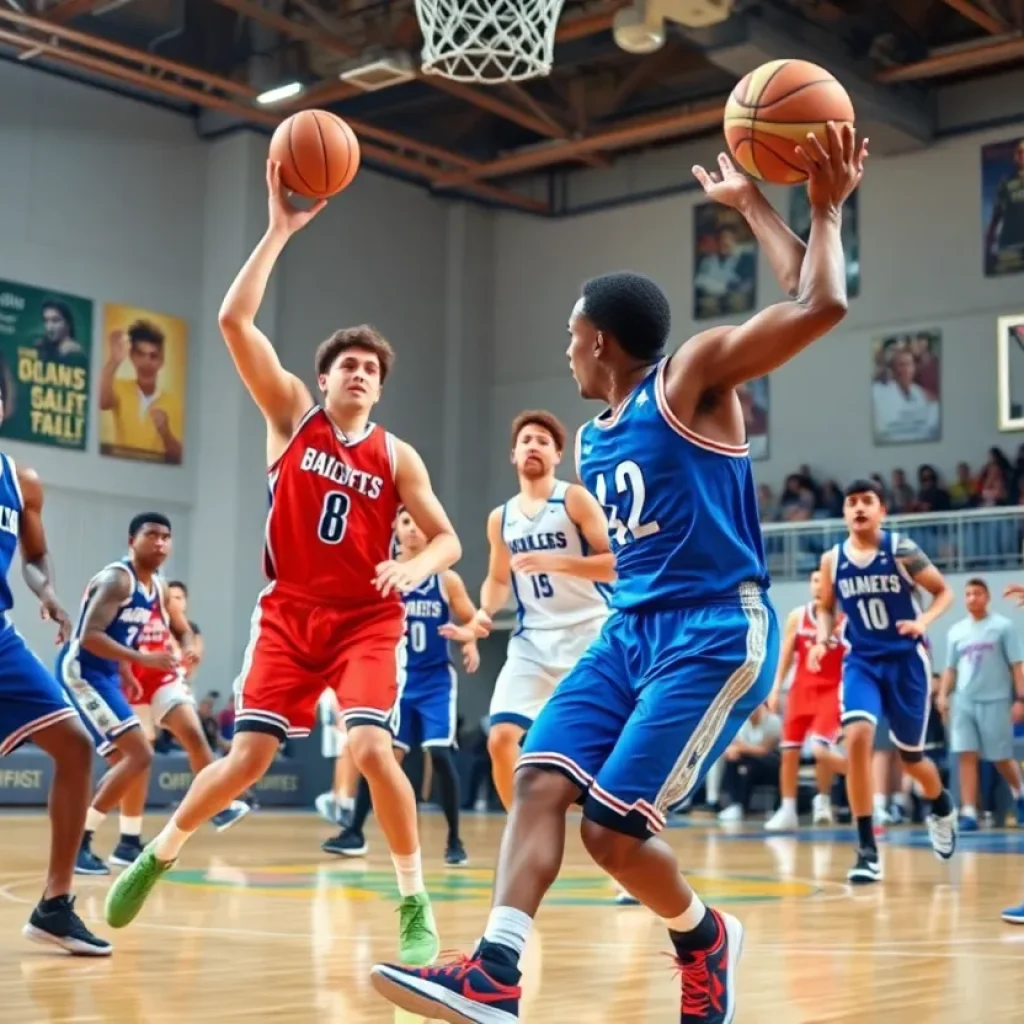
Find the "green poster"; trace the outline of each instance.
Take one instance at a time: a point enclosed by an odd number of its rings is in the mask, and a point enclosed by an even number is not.
[[[84,450],[86,446],[93,321],[93,302],[79,297],[8,281],[0,281],[0,392],[5,406],[0,438]]]

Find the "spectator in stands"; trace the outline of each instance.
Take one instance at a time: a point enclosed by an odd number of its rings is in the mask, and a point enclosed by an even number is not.
[[[891,497],[889,489],[881,475],[876,472],[871,474],[870,481],[876,485],[886,507],[891,511]]]
[[[978,496],[975,503],[976,507],[990,508],[1009,505],[1008,477],[1000,466],[990,462],[985,469],[981,482]]]
[[[914,504],[914,492],[907,481],[905,471],[899,467],[892,471],[891,486],[888,491],[889,497],[888,510],[892,513],[897,514],[909,512]]]
[[[748,811],[752,795],[757,786],[768,785],[777,787],[780,758],[781,721],[761,704],[741,728],[736,739],[725,751],[724,758],[726,763],[722,784],[721,802],[726,805],[717,818],[723,822],[741,821]]]
[[[843,518],[844,497],[836,481],[829,479],[822,485],[820,504],[820,511],[828,518]]]
[[[978,482],[973,476],[967,462],[958,462],[956,469],[956,479],[949,490],[952,507],[956,509],[963,509],[975,506],[978,493]]]
[[[910,511],[924,513],[949,511],[952,507],[949,493],[941,486],[937,472],[934,467],[929,464],[922,464],[918,470],[918,479],[919,489],[916,498]]]
[[[812,517],[815,505],[814,496],[805,479],[797,474],[791,474],[786,480],[780,500],[780,514],[783,521],[790,522],[807,521]]]
[[[758,485],[758,501],[760,520],[763,523],[769,523],[778,521],[779,517],[779,506],[775,499],[773,491],[769,485],[763,483]]]

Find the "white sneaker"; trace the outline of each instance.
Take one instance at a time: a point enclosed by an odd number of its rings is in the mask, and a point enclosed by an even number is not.
[[[781,805],[773,815],[765,823],[764,827],[766,831],[774,832],[791,831],[799,829],[799,820],[795,809],[789,809],[785,805]]]
[[[730,823],[742,821],[744,816],[742,805],[733,803],[723,809],[717,816],[717,820],[722,823]]]
[[[332,791],[328,791],[317,796],[314,803],[317,811],[323,819],[333,825],[337,825],[339,817],[339,807]]]
[[[926,820],[927,827],[932,847],[936,857],[942,860],[948,860],[953,856],[956,846],[958,817],[955,808],[949,815],[942,817],[930,813]]]
[[[830,825],[834,823],[834,818],[830,795],[818,793],[813,799],[812,810],[812,819],[814,825]]]

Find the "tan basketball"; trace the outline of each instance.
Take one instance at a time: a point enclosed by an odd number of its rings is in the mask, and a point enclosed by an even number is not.
[[[281,164],[281,181],[291,191],[311,199],[323,199],[337,194],[349,185],[357,173],[360,163],[360,147],[354,132],[344,120],[328,111],[313,109],[301,111],[287,118],[276,129],[270,142],[270,159]]]

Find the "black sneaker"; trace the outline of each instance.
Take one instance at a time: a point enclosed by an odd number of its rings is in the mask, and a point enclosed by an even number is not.
[[[324,842],[321,848],[324,852],[347,857],[361,857],[367,853],[368,847],[363,834],[350,828],[345,828],[336,836]]]
[[[856,862],[847,874],[847,880],[853,885],[865,885],[880,882],[883,878],[882,867],[877,849],[859,849]]]
[[[23,936],[40,944],[58,946],[75,956],[109,956],[113,949],[111,944],[95,935],[89,930],[74,910],[74,897],[62,896],[40,902],[33,911],[29,921],[23,928]]]
[[[121,836],[120,841],[108,859],[109,865],[120,867],[126,867],[132,864],[142,852],[143,844],[139,836]]]
[[[91,840],[83,838],[76,860],[75,869],[75,874],[84,875],[110,875],[110,869],[103,860],[91,851]]]
[[[456,838],[448,841],[445,854],[445,864],[449,867],[462,867],[468,864],[469,859],[464,847],[460,839]]]

